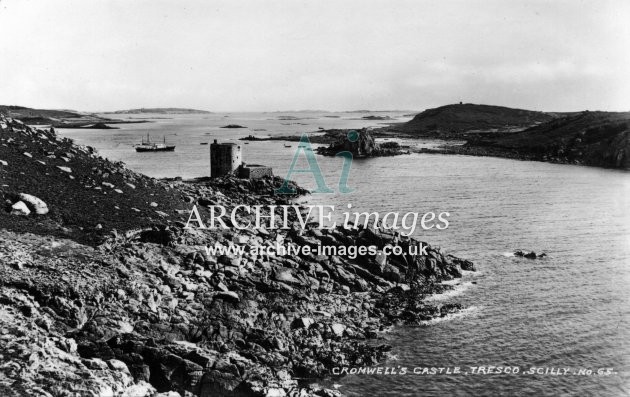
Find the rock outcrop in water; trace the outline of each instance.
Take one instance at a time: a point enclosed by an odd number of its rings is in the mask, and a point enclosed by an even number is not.
[[[209,206],[265,205],[290,203],[291,197],[273,195],[281,179],[242,180],[229,178],[185,182],[178,180],[159,181],[139,175],[56,136],[53,131],[38,130],[6,117],[0,126],[0,156],[8,164],[0,166],[0,190],[7,206],[0,210],[0,395],[66,396],[83,394],[141,396],[215,396],[338,395],[338,391],[323,389],[311,382],[329,374],[332,367],[346,365],[372,365],[384,359],[389,346],[373,342],[385,328],[395,324],[414,324],[459,310],[459,304],[429,305],[422,297],[445,288],[436,282],[461,276],[462,270],[474,270],[473,264],[428,246],[427,255],[378,257],[303,254],[270,256],[255,253],[254,248],[273,245],[353,247],[418,244],[413,240],[403,241],[380,229],[320,230],[309,224],[303,231],[293,213],[289,230],[245,229],[183,229],[193,204],[206,219]],[[10,209],[22,193],[31,194],[46,204],[49,213],[15,216]],[[233,247],[233,251],[217,254],[205,247]],[[57,164],[65,164],[71,172],[60,171]]]
[[[518,250],[514,252],[514,255],[518,257],[523,257],[529,259],[541,259],[547,256],[546,255],[545,253],[537,254],[533,251],[526,252],[519,250]]]
[[[337,130],[335,140],[327,147],[321,147],[316,150],[318,154],[330,156],[334,156],[341,152],[351,152],[354,158],[386,156],[391,156],[408,153],[402,150],[399,144],[395,142],[388,142],[380,144],[376,143],[372,133],[366,129],[358,130]],[[328,131],[328,134],[335,134],[335,131]]]

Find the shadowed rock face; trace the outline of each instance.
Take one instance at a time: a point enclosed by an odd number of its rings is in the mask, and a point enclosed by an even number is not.
[[[394,142],[389,142],[385,145],[376,143],[372,134],[369,130],[365,129],[356,130],[340,131],[338,134],[339,136],[336,141],[326,148],[319,148],[317,153],[329,156],[334,156],[338,153],[346,151],[352,153],[354,158],[366,157],[387,156],[395,155],[404,153],[401,149],[399,145]]]
[[[378,147],[374,140],[373,136],[366,130],[363,129],[356,132],[356,141],[352,136],[353,142],[347,136],[335,145],[335,149],[342,151],[349,151],[355,156],[360,157],[373,156],[378,149]],[[352,132],[347,133],[352,135]]]

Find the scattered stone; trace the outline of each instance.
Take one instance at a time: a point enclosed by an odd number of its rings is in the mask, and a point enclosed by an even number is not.
[[[336,336],[338,337],[342,337],[344,332],[346,328],[343,324],[337,323],[331,325],[331,329]]]
[[[295,328],[301,328],[308,329],[314,322],[312,318],[307,317],[303,317],[301,318],[295,319],[292,325]]]
[[[236,292],[230,291],[222,291],[215,294],[214,299],[221,299],[227,301],[233,302],[237,302],[241,301],[239,296]]]
[[[53,382],[69,395],[85,394],[136,397],[154,397],[157,391],[177,390],[188,396],[233,395],[273,395],[336,396],[336,391],[297,385],[297,379],[316,379],[329,375],[332,366],[352,365],[373,366],[385,359],[388,347],[364,341],[393,324],[415,325],[462,309],[456,304],[433,305],[420,299],[443,287],[439,282],[461,275],[461,269],[474,266],[429,247],[426,256],[411,258],[391,254],[379,263],[375,257],[319,256],[263,256],[246,249],[243,255],[214,256],[203,249],[214,244],[257,246],[288,244],[363,246],[403,245],[392,235],[363,230],[315,230],[311,224],[299,232],[297,216],[288,217],[292,230],[183,229],[186,212],[176,216],[181,222],[159,217],[187,208],[187,203],[214,203],[231,207],[235,205],[287,204],[292,197],[278,197],[273,194],[282,179],[241,180],[230,176],[194,182],[145,178],[111,162],[83,155],[85,150],[51,134],[43,147],[32,152],[49,156],[61,153],[73,162],[81,194],[88,194],[88,205],[100,206],[101,215],[58,228],[66,236],[99,236],[102,240],[90,246],[59,238],[0,230],[0,262],[9,264],[0,268],[0,362],[9,348],[16,368],[4,367],[1,375],[14,384],[36,385],[46,390]],[[64,216],[63,199],[74,210],[73,200],[58,188],[60,197],[46,196],[49,207]],[[108,190],[132,183],[137,190],[121,197]],[[30,133],[31,127],[23,126],[15,137],[25,134],[28,142],[49,131]],[[38,183],[47,184],[60,178],[43,173]],[[137,210],[148,205],[139,200],[152,200],[149,205],[163,210]],[[12,169],[0,169],[3,174],[22,167],[12,164]],[[199,204],[204,220],[209,210]],[[125,218],[136,218],[136,224],[125,223]],[[243,215],[241,221],[250,222],[253,216]],[[53,216],[43,220],[55,226]],[[27,223],[31,220],[12,219],[17,223]],[[112,185],[101,184],[105,177]]]

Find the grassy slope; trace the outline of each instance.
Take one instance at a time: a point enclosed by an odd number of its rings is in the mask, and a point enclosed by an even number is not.
[[[440,135],[445,134],[451,134],[458,135],[470,131],[486,130],[529,127],[535,124],[552,120],[554,116],[541,112],[497,106],[470,104],[453,104],[427,110],[417,115],[413,119],[406,123],[396,127],[397,130],[409,133]]]
[[[568,162],[578,161],[584,164],[611,167],[630,168],[630,112],[583,112],[564,117],[515,133],[483,137],[469,141],[468,146],[473,147],[486,147],[516,151],[524,155],[544,157],[556,157]]]

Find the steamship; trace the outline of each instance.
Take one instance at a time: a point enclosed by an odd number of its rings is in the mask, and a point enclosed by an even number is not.
[[[155,143],[150,141],[150,137],[147,132],[147,137],[146,141],[142,137],[142,143],[136,146],[135,148],[137,152],[146,152],[169,151],[174,151],[176,146],[174,145],[167,145],[165,141],[165,137],[163,137],[163,143]]]

